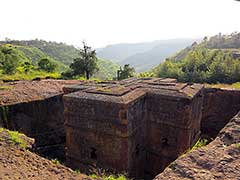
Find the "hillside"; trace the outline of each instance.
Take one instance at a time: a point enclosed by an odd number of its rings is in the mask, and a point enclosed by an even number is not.
[[[205,37],[202,42],[198,43],[194,43],[186,48],[177,53],[173,57],[167,58],[165,62],[158,65],[153,71],[156,76],[163,77],[169,77],[176,78],[180,81],[189,82],[197,82],[204,83],[202,82],[215,83],[232,83],[240,81],[240,33],[233,33],[230,35],[223,35],[219,34],[210,38]]]
[[[97,53],[98,57],[106,59],[110,59],[115,62],[120,62],[131,56],[132,56],[138,53],[142,53],[151,49],[155,46],[158,45],[159,41],[155,41],[153,42],[134,43],[126,43],[109,45],[105,47],[98,50],[97,49]]]
[[[171,61],[176,61],[184,59],[190,51],[195,49],[197,48],[216,49],[234,50],[234,49],[238,51],[239,48],[240,50],[240,33],[239,33],[236,32],[229,35],[222,35],[220,32],[219,34],[209,38],[209,40],[206,36],[201,43],[194,42],[191,46],[189,46],[177,53],[169,59],[173,60]]]
[[[37,48],[47,55],[61,62],[66,65],[69,65],[72,61],[72,60],[78,56],[78,50],[73,46],[67,45],[63,43],[52,42],[48,42],[43,40],[39,40],[35,39],[37,40],[20,40],[22,41],[15,40],[11,40],[7,42],[8,43],[11,44],[24,46]],[[1,41],[0,44],[6,43],[6,42],[5,41]]]
[[[1,40],[0,45],[3,46],[7,46],[13,48],[16,53],[20,62],[33,62],[33,64],[36,64],[38,60],[44,57],[48,57],[54,62],[58,65],[58,70],[56,71],[61,72],[65,70],[70,65],[74,58],[78,57],[78,49],[73,46],[67,45],[63,43],[49,42],[42,40],[35,40],[23,41],[11,40],[6,42]],[[105,79],[111,78],[115,77],[116,72],[119,67],[119,65],[108,60],[100,59],[98,63],[99,68],[99,72],[95,75],[96,78]]]
[[[60,72],[64,71],[66,69],[66,65],[62,63],[47,55],[40,50],[34,47],[18,45],[8,44],[0,44],[0,80],[10,81],[15,80],[31,80],[35,78],[47,78],[45,77],[54,78],[59,78],[60,76]],[[52,65],[53,69],[48,71],[45,71],[39,67],[38,62],[42,59],[47,59],[51,65]]]
[[[120,65],[117,64],[110,61],[111,60],[101,59],[99,58],[97,63],[99,68],[99,72],[98,72],[93,76],[100,79],[111,79],[117,77],[117,70],[119,70]]]
[[[165,59],[165,58],[178,51],[195,41],[195,39],[173,39],[169,40],[162,40],[144,43],[122,44],[110,45],[97,51],[97,55],[102,58],[109,59],[113,61],[117,62],[122,65],[127,64],[129,64],[134,67],[137,72],[142,72],[148,70],[152,68]]]

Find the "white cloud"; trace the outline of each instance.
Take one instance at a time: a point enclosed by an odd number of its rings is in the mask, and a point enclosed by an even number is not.
[[[77,45],[84,39],[91,45],[95,47],[103,46],[109,44],[123,42],[131,42],[150,41],[160,39],[165,39],[185,37],[195,37],[218,34],[218,32],[229,33],[240,30],[240,3],[233,0],[167,0],[71,0],[14,0],[2,0],[0,10],[0,38],[8,37],[15,39],[33,39],[37,38],[64,42]]]

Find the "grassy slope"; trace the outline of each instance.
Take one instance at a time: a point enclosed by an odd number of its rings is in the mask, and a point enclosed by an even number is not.
[[[239,89],[240,91],[240,82],[235,82],[237,83],[229,84],[206,84],[206,87],[215,88],[226,88],[235,89]]]
[[[73,46],[67,45],[63,43],[49,42],[41,40],[31,40],[29,41],[12,41],[8,42],[11,43],[24,53],[28,59],[32,59],[34,63],[35,61],[36,63],[37,59],[43,55],[51,57],[53,61],[57,62],[61,68],[59,69],[61,70],[65,69],[66,66],[70,65],[74,58],[78,57],[79,53],[77,49]],[[119,67],[120,66],[116,64],[109,60],[106,60],[100,59],[98,63],[99,67],[99,71],[94,77],[101,79],[110,79],[116,76],[116,72]],[[4,43],[5,42],[0,42],[0,43]]]
[[[43,78],[48,77],[54,78],[58,78],[60,77],[60,73],[57,73],[66,69],[66,66],[64,64],[50,57],[44,53],[40,50],[36,48],[27,46],[16,45],[8,44],[3,44],[5,45],[0,45],[2,46],[10,48],[14,51],[14,54],[16,54],[19,60],[19,65],[24,62],[31,62],[35,65],[36,65],[38,60],[44,57],[48,57],[49,58],[58,65],[57,67],[57,71],[59,72],[52,73],[42,72],[44,71],[34,70],[34,69],[27,73],[24,73],[21,68],[17,68],[17,72],[16,73],[12,75],[2,74],[0,69],[0,79],[3,80],[31,80],[37,77]]]

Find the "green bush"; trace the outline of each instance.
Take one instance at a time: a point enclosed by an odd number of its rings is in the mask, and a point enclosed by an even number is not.
[[[59,160],[55,158],[56,159],[51,159],[51,160],[53,163],[58,165],[61,164]]]
[[[155,76],[162,77],[169,77],[178,79],[178,81],[186,82],[209,83],[234,83],[240,81],[240,58],[233,58],[232,54],[233,50],[212,49],[208,49],[200,46],[201,47],[196,47],[186,53],[186,55],[181,59],[177,61],[173,59],[168,59],[164,62],[160,64],[157,68],[154,69]]]
[[[98,176],[95,174],[93,174],[89,176],[92,178],[97,179],[98,179],[98,178],[106,180],[127,180],[126,176],[122,175],[116,175],[118,176],[114,175],[108,175]]]
[[[24,135],[23,134],[16,131],[13,131],[7,130],[9,141],[15,145],[18,145],[23,148],[26,148],[27,145],[26,144],[22,138],[20,137]]]
[[[191,148],[194,149],[205,146],[208,144],[208,140],[206,139],[201,139],[201,138],[194,144],[195,145]]]
[[[40,70],[48,72],[54,72],[56,70],[57,64],[52,61],[48,58],[43,58],[38,61],[38,66]]]

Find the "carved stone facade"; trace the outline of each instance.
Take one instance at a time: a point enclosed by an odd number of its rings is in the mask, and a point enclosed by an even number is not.
[[[74,168],[79,168],[86,171],[94,167],[99,167],[119,172],[127,172],[129,176],[138,179],[148,176],[153,177],[160,172],[171,162],[195,143],[195,141],[199,138],[203,96],[202,92],[203,86],[199,84],[176,83],[174,79],[148,78],[144,79],[130,79],[117,82],[94,84],[83,84],[75,86],[66,87],[63,99],[64,103],[64,113],[66,132],[66,164]]]

